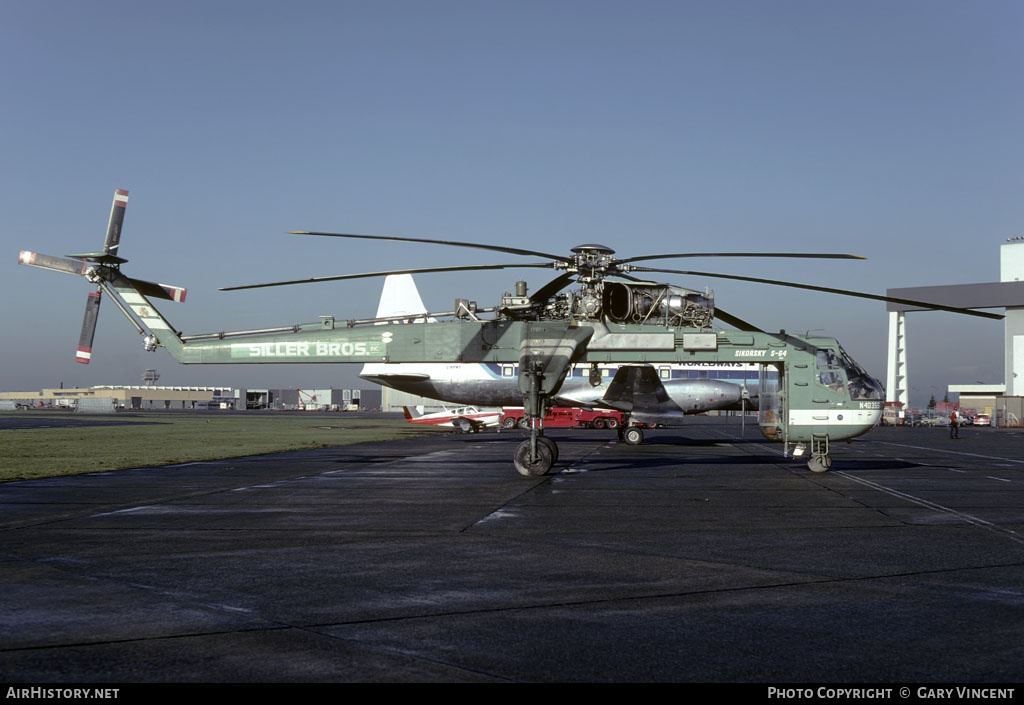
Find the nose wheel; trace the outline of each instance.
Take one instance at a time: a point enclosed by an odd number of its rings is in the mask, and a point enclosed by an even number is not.
[[[821,455],[817,456],[813,456],[808,460],[807,465],[812,472],[819,473],[827,472],[832,467],[832,458],[828,455]]]

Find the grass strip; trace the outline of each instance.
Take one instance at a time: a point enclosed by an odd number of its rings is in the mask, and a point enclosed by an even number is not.
[[[58,423],[63,419],[116,421],[124,425],[0,430],[0,482],[183,463],[286,451],[328,447],[375,441],[384,441],[431,435],[438,432],[411,425],[400,419],[346,419],[343,415],[167,414],[148,412],[140,414],[95,415],[75,414],[62,415],[47,413],[46,418]],[[2,415],[32,417],[34,412]]]

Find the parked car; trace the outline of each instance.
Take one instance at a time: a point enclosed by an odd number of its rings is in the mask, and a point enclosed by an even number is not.
[[[973,426],[991,426],[991,418],[989,414],[977,414],[973,420]]]

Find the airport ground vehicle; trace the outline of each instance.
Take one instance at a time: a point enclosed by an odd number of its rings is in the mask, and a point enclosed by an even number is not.
[[[905,412],[903,408],[902,402],[894,401],[886,401],[884,405],[880,423],[887,426],[903,425],[905,422]]]
[[[595,410],[576,407],[551,407],[543,418],[543,427],[571,427],[605,429],[603,428],[616,429],[624,423],[624,413],[613,410]],[[501,424],[504,428],[527,427],[528,420],[523,407],[506,407],[502,409]]]

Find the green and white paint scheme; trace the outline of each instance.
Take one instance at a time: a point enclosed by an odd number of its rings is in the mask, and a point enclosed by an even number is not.
[[[625,324],[603,321],[460,320],[384,325],[340,321],[324,316],[319,321],[274,329],[216,333],[186,336],[177,331],[133,280],[123,275],[118,267],[96,264],[89,268],[90,276],[144,335],[147,349],[164,348],[181,364],[344,363],[517,363],[519,371],[519,385],[527,410],[539,415],[546,400],[555,396],[572,364],[604,363],[637,364],[724,362],[755,363],[777,372],[777,384],[762,373],[759,394],[759,427],[767,439],[810,449],[810,468],[821,471],[829,468],[828,443],[860,436],[872,429],[881,417],[883,394],[881,385],[856,364],[833,338],[803,337],[790,334],[671,327],[657,323]]]
[[[402,237],[322,233],[298,234],[442,244],[546,258],[548,262],[422,268],[249,285],[244,288],[357,278],[387,274],[527,267],[559,270],[564,272],[528,297],[525,282],[517,282],[514,294],[506,293],[496,307],[478,310],[475,304],[457,299],[454,312],[345,321],[326,316],[315,322],[269,329],[182,335],[153,304],[153,299],[184,301],[185,289],[131,278],[122,273],[123,259],[117,253],[128,192],[117,190],[103,251],[58,257],[23,251],[19,263],[85,277],[98,288],[89,294],[78,359],[88,364],[101,294],[106,294],[144,337],[146,349],[164,348],[182,364],[241,364],[490,363],[516,365],[519,392],[531,429],[530,438],[516,449],[515,466],[522,475],[544,475],[558,458],[557,445],[543,434],[543,412],[556,401],[570,368],[590,365],[591,385],[598,388],[599,366],[614,363],[620,366],[601,397],[583,404],[621,410],[631,422],[618,432],[629,445],[642,442],[645,419],[664,412],[697,413],[700,409],[679,409],[655,372],[658,364],[743,363],[761,366],[757,421],[764,436],[792,447],[794,456],[807,454],[810,469],[822,472],[830,468],[829,443],[865,434],[880,421],[884,397],[882,385],[863,370],[833,338],[766,332],[715,307],[713,294],[639,279],[636,272],[703,276],[759,282],[997,318],[1001,316],[928,303],[776,280],[639,266],[641,260],[689,257],[783,257],[863,259],[855,255],[808,253],[679,253],[616,258],[612,249],[597,244],[579,245],[564,256],[500,246]],[[712,325],[717,318],[739,330],[721,330]],[[561,293],[573,281],[581,286],[576,292]],[[476,314],[494,314],[486,320]]]

